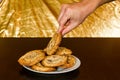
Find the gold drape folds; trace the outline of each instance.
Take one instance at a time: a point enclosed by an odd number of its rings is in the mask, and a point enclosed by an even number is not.
[[[57,20],[58,14],[59,16],[60,8],[61,4],[65,3],[69,3],[78,2],[81,0],[2,0],[0,3],[0,37],[52,37],[52,36],[56,31],[59,26]],[[118,1],[114,1],[103,5],[97,9],[91,15],[87,17],[85,21],[76,28],[64,36],[67,37],[120,37],[120,2]]]

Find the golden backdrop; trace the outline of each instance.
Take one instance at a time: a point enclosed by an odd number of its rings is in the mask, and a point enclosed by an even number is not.
[[[2,0],[2,1],[0,0],[0,37],[52,37],[52,36],[56,31],[59,26],[57,20],[57,18],[59,14],[61,4],[66,3],[78,2],[80,0]],[[91,15],[87,17],[85,21],[75,29],[64,36],[67,37],[120,37],[120,2],[118,1],[114,1],[103,5],[94,11]]]

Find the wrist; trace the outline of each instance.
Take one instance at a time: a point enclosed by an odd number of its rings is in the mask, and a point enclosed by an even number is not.
[[[96,9],[103,4],[113,1],[115,0],[82,0],[81,3],[85,5],[82,6],[86,5],[86,10],[87,8],[89,12],[92,12]]]
[[[102,4],[104,0],[82,0],[82,4],[86,5],[86,8],[91,9],[93,10],[97,8]]]
[[[102,0],[82,0],[80,3],[80,5],[84,6],[83,11],[83,13],[86,13],[88,15],[92,13],[94,10],[95,12],[95,9],[99,7],[101,4]]]

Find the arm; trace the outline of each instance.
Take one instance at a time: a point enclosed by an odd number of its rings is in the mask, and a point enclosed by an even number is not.
[[[102,4],[107,3],[111,1],[115,1],[113,0],[102,0],[101,3]]]
[[[81,2],[69,4],[63,4],[61,8],[60,14],[58,18],[58,22],[60,26],[58,30],[58,32],[62,33],[62,35],[64,35],[70,31],[83,22],[88,15],[89,15],[97,8],[101,5],[108,2],[112,1],[114,0],[82,0]]]

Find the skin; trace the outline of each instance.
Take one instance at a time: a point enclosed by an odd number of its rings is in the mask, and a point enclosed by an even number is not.
[[[94,11],[96,11],[94,10],[103,4],[108,3],[106,2],[114,1],[112,0],[82,0],[81,2],[68,4],[63,4],[61,7],[60,16],[59,14],[58,20],[59,26],[60,26],[58,30],[58,33],[62,33],[62,35],[64,35],[69,32],[75,28],[85,20],[88,15],[89,15]]]

